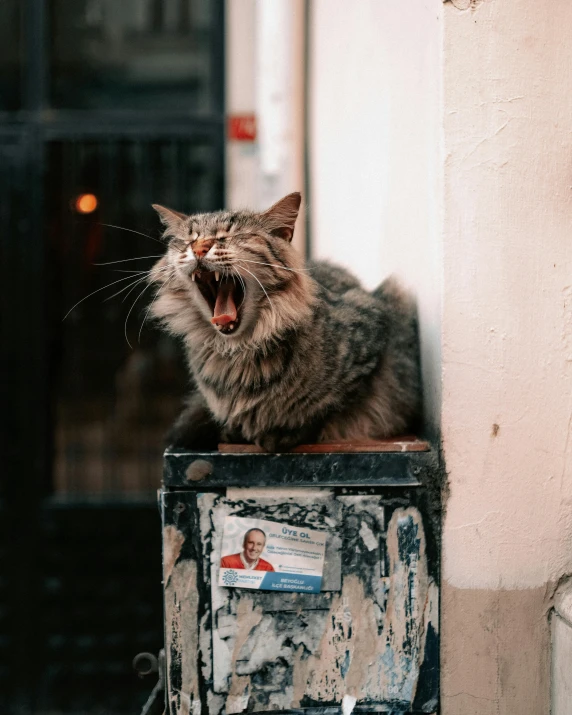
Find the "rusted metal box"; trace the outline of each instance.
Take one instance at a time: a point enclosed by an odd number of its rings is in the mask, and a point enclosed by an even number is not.
[[[194,453],[166,452],[162,507],[168,715],[221,715],[246,712],[307,713],[436,713],[438,706],[439,668],[439,625],[438,553],[434,502],[426,486],[425,474],[434,468],[432,455],[424,443],[415,440],[359,447],[393,451],[329,452],[302,451],[285,454],[242,452]],[[223,525],[228,515],[326,531],[325,558],[320,592],[314,593],[250,590],[218,585]]]

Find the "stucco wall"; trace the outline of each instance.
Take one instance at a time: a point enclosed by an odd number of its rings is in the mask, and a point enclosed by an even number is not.
[[[445,4],[444,65],[445,209],[443,251],[443,383],[442,434],[451,487],[444,532],[443,593],[443,714],[448,715],[492,714],[539,715],[549,712],[549,634],[546,614],[553,581],[572,568],[572,481],[570,429],[572,414],[572,78],[572,3],[531,0],[491,0],[462,11],[450,3]]]
[[[334,260],[353,270],[370,289],[394,272],[417,294],[420,317],[428,425],[438,426],[440,397],[441,193],[441,23],[442,3],[438,0],[384,0],[364,0],[350,4],[343,0],[312,0],[310,18],[310,130],[309,134],[311,186],[310,205],[313,256]]]

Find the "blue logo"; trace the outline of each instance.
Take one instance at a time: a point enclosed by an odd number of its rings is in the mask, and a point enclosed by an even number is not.
[[[238,579],[238,573],[234,570],[231,569],[226,571],[223,575],[223,580],[224,584],[228,586],[232,586],[236,583]]]

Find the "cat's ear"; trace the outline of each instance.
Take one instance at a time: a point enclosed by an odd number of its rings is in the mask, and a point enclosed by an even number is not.
[[[268,228],[269,232],[288,241],[291,241],[294,233],[294,227],[298,214],[301,202],[301,195],[298,191],[287,195],[261,214],[261,217]]]
[[[158,213],[162,223],[169,229],[173,230],[180,227],[182,221],[188,217],[184,214],[154,203],[152,206]]]

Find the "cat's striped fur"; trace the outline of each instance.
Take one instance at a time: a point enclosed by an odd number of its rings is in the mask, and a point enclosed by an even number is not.
[[[298,443],[334,439],[380,438],[401,433],[412,427],[420,413],[420,394],[417,329],[414,304],[391,278],[372,293],[366,292],[355,278],[342,268],[316,262],[305,265],[290,243],[300,202],[300,194],[290,194],[266,212],[224,212],[185,216],[157,206],[170,240],[168,253],[155,265],[150,278],[159,285],[152,311],[172,333],[182,337],[196,390],[174,428],[172,441],[193,449],[211,449],[219,438],[255,442],[270,450],[285,449]],[[221,290],[232,298],[215,298]]]

